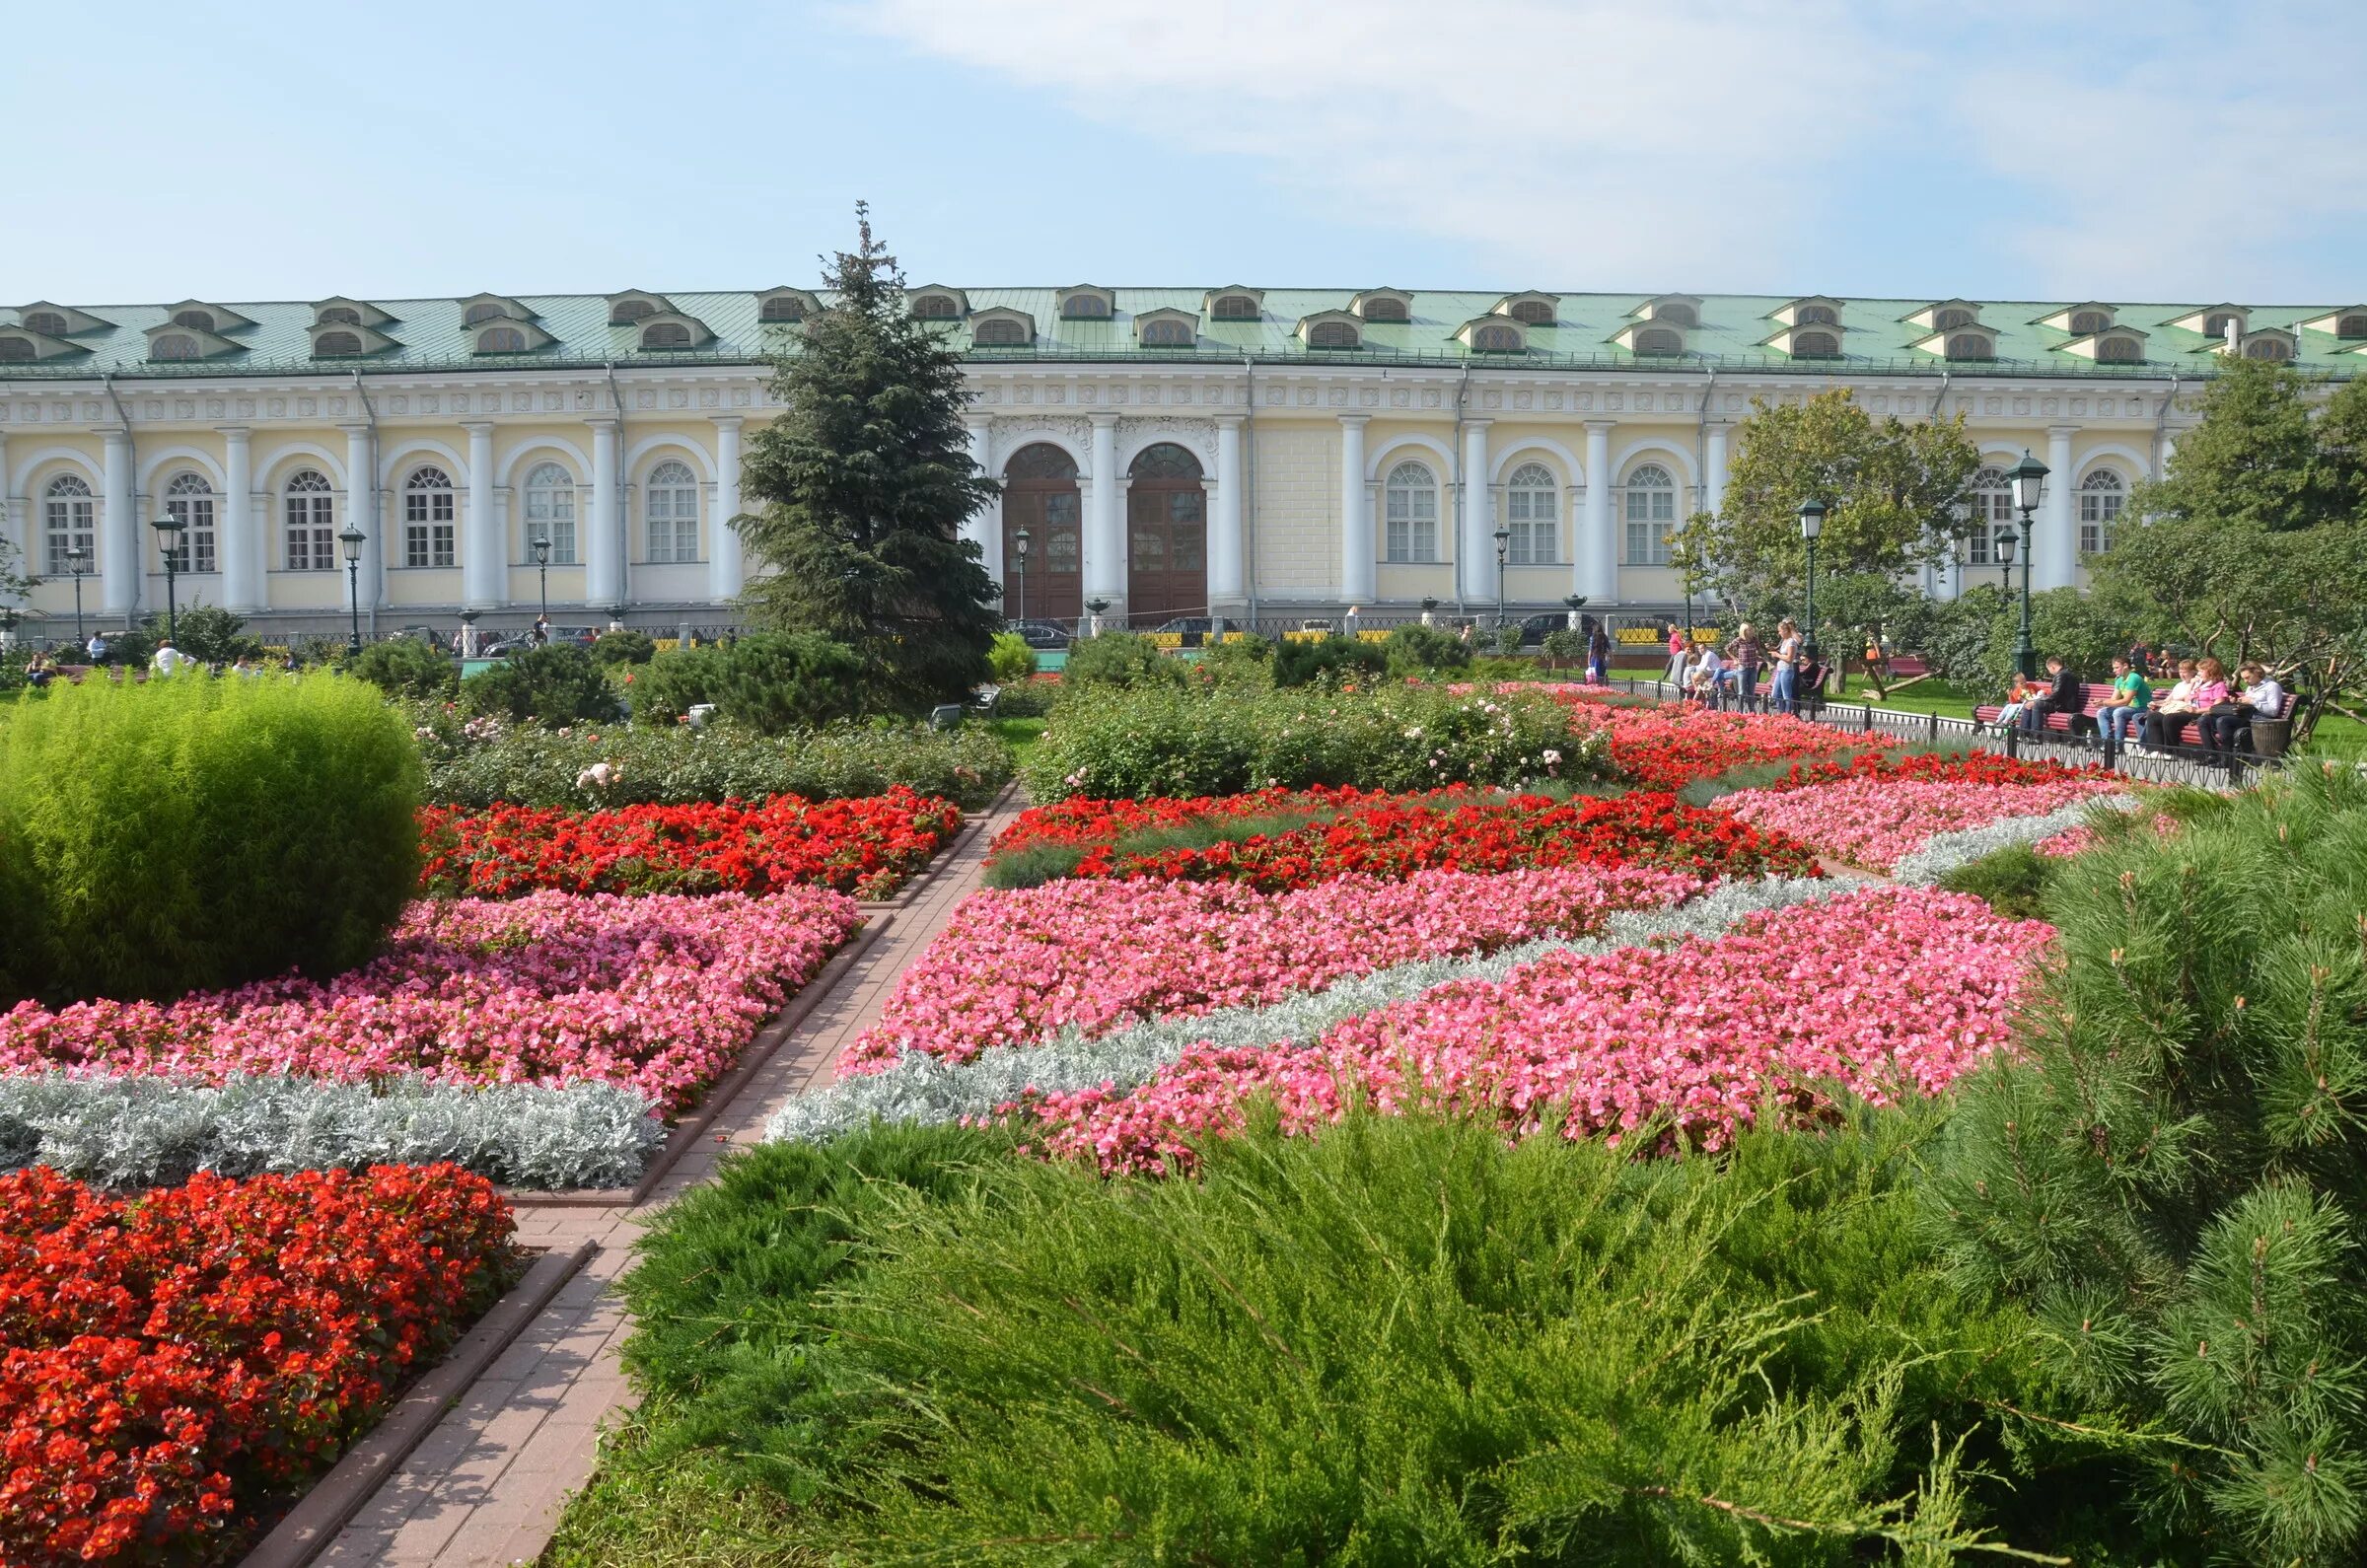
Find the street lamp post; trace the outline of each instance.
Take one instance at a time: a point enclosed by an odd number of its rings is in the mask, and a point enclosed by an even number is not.
[[[2044,483],[2050,469],[2026,450],[2023,460],[2008,472],[2014,505],[2020,513],[2020,553],[2022,557],[2022,586],[2019,626],[2015,653],[2017,669],[2026,680],[2036,678],[2038,662],[2032,635],[2033,520],[2044,494]]]
[[[538,570],[539,580],[539,606],[538,618],[543,623],[547,624],[547,571],[552,549],[552,541],[547,530],[539,530],[530,537],[530,547]]]
[[[1510,531],[1500,528],[1493,534],[1498,571],[1497,592],[1497,625],[1500,630],[1506,622],[1505,575],[1511,537]]]
[[[358,568],[366,535],[351,519],[338,535],[349,576],[349,605],[351,619],[349,638],[349,652],[358,655],[362,645],[360,629],[358,600]]]
[[[1810,663],[1817,663],[1818,655],[1814,602],[1816,547],[1828,510],[1825,503],[1813,497],[1802,501],[1798,509],[1799,526],[1806,551],[1806,574],[1803,647]]]
[[[1032,544],[1031,532],[1023,526],[1017,530],[1014,536],[1019,594],[1019,618],[1024,625],[1028,617],[1027,605],[1026,570]]]
[[[186,524],[179,517],[170,513],[152,523],[160,541],[168,589],[168,620],[167,641],[177,641],[177,577],[179,566],[179,550]]]
[[[66,550],[65,557],[74,582],[76,609],[76,643],[79,648],[86,642],[84,623],[83,581],[91,566],[91,550],[78,545]]]
[[[2012,592],[2015,537],[2011,533],[1994,535],[1992,545],[2001,568],[2001,591],[2010,598]]]

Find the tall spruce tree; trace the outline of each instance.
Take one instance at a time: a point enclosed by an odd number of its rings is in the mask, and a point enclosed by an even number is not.
[[[917,321],[906,311],[903,275],[858,204],[858,249],[840,253],[825,268],[829,307],[807,320],[799,348],[778,362],[772,387],[787,412],[750,440],[744,473],[746,492],[758,505],[739,526],[750,557],[775,571],[755,578],[745,598],[756,620],[782,630],[817,632],[846,643],[863,656],[869,687],[879,705],[908,711],[956,698],[988,677],[987,652],[1002,619],[976,545],[960,537],[960,526],[998,491],[971,460],[964,417],[967,394],[961,359],[939,327]]]

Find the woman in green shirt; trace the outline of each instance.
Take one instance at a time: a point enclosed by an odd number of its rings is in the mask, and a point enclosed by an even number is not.
[[[2134,668],[2125,656],[2114,658],[2113,702],[2098,709],[2098,720],[2109,751],[2127,743],[2132,729],[2137,728],[2151,701],[2152,688],[2142,673]]]

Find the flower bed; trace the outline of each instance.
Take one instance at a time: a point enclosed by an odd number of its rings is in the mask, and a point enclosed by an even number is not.
[[[263,1518],[295,1496],[375,1421],[395,1390],[440,1355],[507,1284],[511,1215],[485,1180],[443,1165],[226,1180],[206,1176],[129,1200],[109,1198],[39,1168],[0,1176],[0,1562],[215,1562],[232,1556]]]
[[[1621,775],[1648,789],[1672,791],[1742,765],[1830,756],[1838,752],[1895,744],[1883,737],[1854,734],[1783,714],[1715,711],[1686,702],[1641,707],[1593,702],[1576,695],[1564,697],[1575,727],[1607,734],[1613,762]]]
[[[478,813],[430,806],[419,814],[428,856],[421,886],[432,895],[506,898],[546,888],[568,892],[735,892],[762,894],[796,887],[825,887],[870,898],[887,897],[922,868],[963,823],[960,808],[950,801],[918,794],[899,785],[877,797],[817,803],[785,795],[755,806],[735,802],[633,807],[586,812],[500,805]]]
[[[1190,1139],[1238,1128],[1247,1098],[1270,1094],[1287,1127],[1302,1130],[1335,1119],[1354,1102],[1388,1111],[1418,1104],[1492,1118],[1512,1133],[1623,1134],[1652,1126],[1669,1143],[1714,1149],[1771,1094],[1789,1115],[1814,1115],[1823,1080],[1871,1098],[1937,1091],[2009,1038],[2008,1022],[2047,926],[1998,918],[1978,899],[1927,890],[1879,889],[1791,912],[1750,916],[1727,936],[1592,954],[1552,953],[1496,980],[1460,980],[1335,1026],[1307,1046],[1193,1048],[1139,1089],[1035,1096],[1025,1106],[1046,1151],[1094,1159],[1106,1170],[1167,1171],[1188,1163]]]
[[[410,907],[382,958],[323,983],[292,976],[172,1002],[95,1000],[52,1012],[29,1002],[0,1017],[0,1072],[152,1075],[208,1083],[258,1073],[369,1082],[415,1074],[437,1082],[561,1085],[588,1080],[630,1086],[664,1113],[678,1113],[724,1071],[769,1016],[816,972],[861,921],[852,899],[807,888],[766,897],[532,893],[512,901],[422,901]]]
[[[1815,855],[1805,844],[1746,824],[1722,812],[1684,807],[1666,793],[1642,792],[1613,798],[1517,796],[1489,801],[1454,791],[1407,796],[1340,791],[1276,792],[1197,801],[1071,802],[1029,811],[997,839],[997,854],[1040,843],[1090,846],[1067,874],[1075,877],[1243,882],[1266,891],[1302,888],[1347,874],[1403,878],[1425,870],[1499,872],[1575,865],[1649,865],[1731,876],[1815,874]],[[1121,835],[1160,827],[1296,814],[1322,814],[1305,824],[1198,846],[1127,850]]]
[[[1972,778],[1953,778],[1937,767],[1926,777],[1906,776],[1878,768],[1856,771],[1827,782],[1739,792],[1723,798],[1718,805],[1749,823],[1810,843],[1836,858],[1870,869],[1886,871],[1937,834],[1983,826],[2007,819],[2043,816],[2085,801],[2119,793],[2124,784],[2111,776],[2074,773],[2028,782],[1980,782],[1988,767],[1972,768]]]
[[[997,1044],[1030,1044],[1062,1028],[1095,1034],[1145,1019],[1267,1001],[1420,958],[1490,951],[1528,938],[1593,931],[1613,910],[1666,906],[1699,891],[1700,879],[1667,870],[1588,866],[1494,876],[1428,870],[1401,881],[1346,875],[1312,888],[1276,893],[1228,885],[1177,885],[1146,881],[1065,881],[1019,891],[974,893],[960,905],[944,933],[901,974],[879,1022],[846,1049],[841,1075],[876,1071],[909,1050],[963,1062]]]

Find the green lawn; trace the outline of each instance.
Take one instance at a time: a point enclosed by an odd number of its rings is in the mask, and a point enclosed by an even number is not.
[[[985,721],[988,728],[1011,748],[1019,763],[1024,766],[1038,743],[1045,727],[1045,720],[1039,718],[995,718]]]

